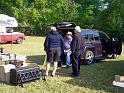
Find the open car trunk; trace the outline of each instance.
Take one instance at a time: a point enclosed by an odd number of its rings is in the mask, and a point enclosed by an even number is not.
[[[69,31],[71,31],[73,34],[74,30],[74,29],[76,26],[77,25],[72,22],[60,22],[62,23],[58,23],[50,24],[56,27],[60,32],[62,36],[66,36],[64,35]]]

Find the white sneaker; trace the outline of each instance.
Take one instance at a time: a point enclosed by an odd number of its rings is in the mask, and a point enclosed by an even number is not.
[[[66,67],[66,65],[62,65],[62,67]]]
[[[45,73],[45,76],[48,76],[48,73]]]

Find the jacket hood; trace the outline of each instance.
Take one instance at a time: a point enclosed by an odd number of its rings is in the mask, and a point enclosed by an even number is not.
[[[49,33],[55,35],[59,34],[57,31],[52,31]]]

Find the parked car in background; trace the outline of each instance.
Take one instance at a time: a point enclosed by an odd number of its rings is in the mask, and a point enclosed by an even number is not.
[[[18,44],[21,44],[25,38],[25,37],[24,33],[17,32],[13,32],[13,28],[10,27],[6,28],[7,27],[4,28],[0,27],[0,43],[5,43],[10,42]]]
[[[109,35],[108,36],[105,32],[97,30],[91,29],[83,29],[82,28],[81,33],[84,39],[84,48],[81,50],[83,51],[82,58],[80,58],[84,61],[81,61],[85,64],[91,64],[95,61],[93,60],[100,59],[100,60],[102,59],[109,58],[107,57],[111,55],[112,59],[113,58],[117,57],[116,56],[121,54],[122,50],[122,44],[120,36],[119,31],[115,31],[113,32]],[[69,31],[72,31],[72,33],[74,32],[74,28],[76,25],[74,23],[70,22],[63,22],[61,23],[56,23],[51,25],[53,25],[57,27],[57,28],[63,36]]]

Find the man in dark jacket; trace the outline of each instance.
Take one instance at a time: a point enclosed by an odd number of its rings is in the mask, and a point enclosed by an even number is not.
[[[80,60],[82,52],[83,46],[83,38],[80,32],[81,32],[81,28],[78,26],[76,26],[74,32],[74,36],[71,44],[72,58],[72,76],[74,77],[75,76],[79,76],[80,66]]]
[[[63,50],[64,46],[64,40],[62,36],[58,33],[55,27],[51,27],[51,31],[46,38],[44,44],[44,50],[46,51],[47,57],[46,74],[45,72],[46,76],[48,76],[48,74],[50,67],[50,63],[53,62],[54,62],[53,73],[52,71],[52,76],[55,76],[56,71],[57,67],[57,63],[60,57],[61,51],[62,48]]]

